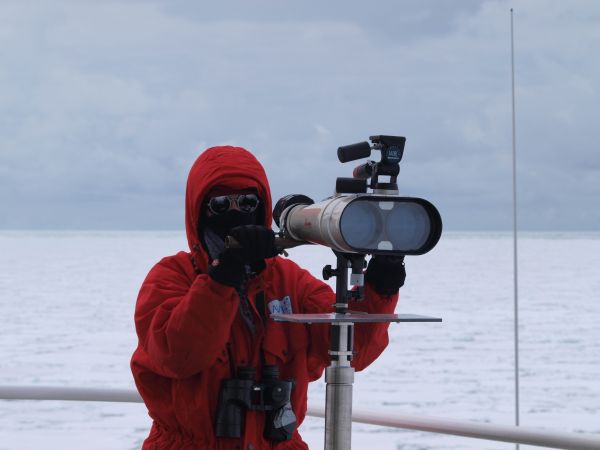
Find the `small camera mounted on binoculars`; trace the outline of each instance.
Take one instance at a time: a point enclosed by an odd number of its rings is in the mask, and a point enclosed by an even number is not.
[[[353,172],[353,178],[338,178],[336,182],[336,193],[367,193],[367,186],[374,190],[398,193],[397,178],[400,171],[399,164],[403,156],[406,139],[402,137],[392,136],[370,136],[373,147],[366,141],[360,143],[339,147],[337,152],[339,161],[343,163],[360,159],[370,157],[372,148],[381,151],[381,161],[375,162],[370,160],[356,167]],[[379,176],[390,176],[389,183],[384,183],[379,181]],[[370,185],[366,183],[371,179]]]
[[[274,207],[273,218],[280,229],[281,247],[289,247],[309,243],[324,245],[343,253],[403,255],[421,255],[431,250],[440,239],[442,228],[441,217],[434,205],[424,199],[399,196],[397,182],[406,139],[399,136],[376,135],[370,137],[370,141],[339,147],[337,153],[339,161],[343,163],[369,157],[373,149],[381,152],[381,159],[377,162],[370,160],[356,167],[351,178],[337,178],[334,196],[317,203],[305,195],[293,194],[281,198]],[[390,177],[385,182],[380,177]]]

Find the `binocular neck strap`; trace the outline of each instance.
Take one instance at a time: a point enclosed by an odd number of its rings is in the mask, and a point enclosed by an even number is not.
[[[265,299],[265,295],[264,291],[260,291],[256,294],[255,301],[256,307],[260,315],[262,322],[263,326],[263,330],[266,330],[267,324],[267,320],[268,320],[265,309],[266,308]],[[260,353],[261,365],[263,368],[266,364],[266,361],[264,351],[264,331],[260,342]]]
[[[264,291],[261,291],[256,294],[255,301],[256,307],[260,315],[263,324],[263,328],[266,328],[267,324],[267,317],[265,309],[266,308]],[[230,373],[232,378],[235,378],[237,375],[237,370],[235,366],[235,361],[231,341],[227,341],[226,347],[230,364]],[[261,337],[260,346],[260,357],[261,365],[263,368],[266,364],[266,362],[263,343],[264,343],[264,333]]]

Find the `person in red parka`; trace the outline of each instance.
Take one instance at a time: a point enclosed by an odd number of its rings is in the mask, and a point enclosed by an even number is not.
[[[270,189],[263,167],[251,153],[240,147],[223,146],[208,149],[200,155],[191,168],[187,182],[185,220],[189,251],[164,258],[151,269],[141,287],[135,309],[135,324],[139,341],[131,362],[134,380],[153,421],[150,433],[141,448],[161,450],[224,449],[254,450],[265,449],[308,449],[298,432],[293,430],[285,440],[274,440],[265,433],[265,422],[273,418],[263,410],[244,409],[240,437],[226,437],[215,430],[223,381],[239,378],[244,368],[253,367],[258,384],[265,366],[276,367],[280,380],[294,380],[289,404],[299,427],[306,415],[308,382],[319,379],[329,362],[329,326],[282,323],[273,321],[270,312],[311,313],[332,312],[336,297],[330,287],[290,260],[277,256],[271,224],[272,218]],[[402,258],[372,257],[365,273],[365,301],[350,302],[350,309],[372,313],[392,313],[397,303],[399,289],[404,283],[405,273]],[[387,323],[358,324],[355,328],[355,357],[351,363],[356,370],[364,369],[379,356],[388,343]],[[224,238],[229,235],[238,240],[241,248],[225,249]]]

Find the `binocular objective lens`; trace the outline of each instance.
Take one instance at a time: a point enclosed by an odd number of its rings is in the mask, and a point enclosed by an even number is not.
[[[415,203],[403,203],[397,202],[387,217],[386,224],[386,229],[387,237],[392,243],[394,250],[403,251],[417,250],[425,244],[431,232],[431,225],[429,215],[422,205]]]
[[[381,213],[376,203],[358,200],[351,203],[345,208],[340,220],[340,229],[343,237],[347,244],[358,249],[364,249],[377,248],[377,244],[381,235],[383,230]]]
[[[238,370],[238,378],[244,380],[253,380],[255,379],[256,371],[253,367],[239,367]]]
[[[279,370],[278,366],[274,365],[264,365],[262,371],[262,377],[263,381],[268,380],[278,380],[279,376]]]

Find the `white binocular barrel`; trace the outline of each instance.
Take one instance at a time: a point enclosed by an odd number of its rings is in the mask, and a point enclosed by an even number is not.
[[[295,204],[288,207],[281,214],[280,225],[285,235],[293,239],[327,246],[341,252],[373,254],[390,254],[417,255],[426,253],[436,245],[441,235],[442,227],[441,218],[436,208],[429,202],[421,198],[399,197],[383,195],[359,194],[334,197],[315,204]]]

